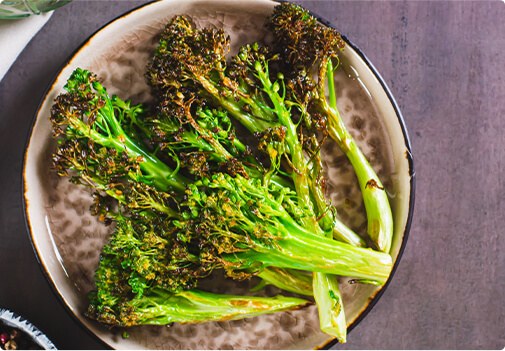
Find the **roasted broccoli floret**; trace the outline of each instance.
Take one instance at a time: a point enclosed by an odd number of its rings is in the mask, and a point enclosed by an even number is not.
[[[64,136],[64,139],[78,140],[85,139],[89,149],[93,148],[97,151],[112,156],[110,164],[104,165],[99,164],[93,165],[100,171],[103,166],[106,173],[121,171],[121,177],[127,176],[137,181],[141,181],[147,184],[151,184],[164,191],[184,191],[187,180],[146,150],[141,140],[133,139],[126,133],[121,124],[124,110],[118,113],[114,101],[120,100],[116,97],[110,97],[103,86],[98,82],[96,76],[89,71],[78,68],[72,74],[65,86],[67,93],[58,96],[51,110],[51,119],[54,136]],[[128,169],[125,175],[125,162],[129,162],[136,159],[139,169]],[[115,161],[120,157],[125,159],[116,168]],[[94,144],[102,145],[103,149],[97,150]],[[86,152],[83,142],[81,143],[81,151]]]

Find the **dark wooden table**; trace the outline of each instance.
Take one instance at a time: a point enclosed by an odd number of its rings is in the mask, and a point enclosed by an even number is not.
[[[502,349],[505,345],[505,22],[505,7],[502,1],[377,1],[334,1],[304,1],[300,3],[334,24],[366,54],[386,81],[402,110],[412,143],[417,176],[416,207],[409,241],[392,283],[369,315],[350,333],[347,344],[335,348],[348,349],[476,349]],[[101,349],[102,345],[78,326],[58,301],[38,266],[26,228],[22,203],[22,158],[30,124],[46,86],[72,51],[92,33],[117,16],[143,3],[139,1],[74,1],[57,11],[20,56],[0,84],[0,306],[21,314],[38,326],[62,349]]]

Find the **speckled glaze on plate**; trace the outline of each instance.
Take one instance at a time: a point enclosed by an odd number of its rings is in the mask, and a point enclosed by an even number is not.
[[[149,4],[132,11],[110,23],[96,33],[73,55],[52,84],[38,111],[25,154],[24,176],[26,217],[34,248],[42,267],[57,295],[80,323],[106,344],[114,348],[124,349],[305,349],[329,346],[335,341],[319,330],[317,310],[315,306],[292,312],[286,312],[235,321],[182,325],[176,324],[169,327],[136,327],[128,330],[130,336],[127,340],[81,315],[87,306],[86,294],[93,288],[93,273],[97,266],[100,251],[111,231],[88,212],[92,201],[88,189],[70,184],[67,179],[58,177],[51,169],[51,156],[57,142],[51,138],[49,117],[54,98],[63,91],[63,86],[73,70],[78,67],[86,68],[96,73],[110,94],[138,102],[150,101],[149,91],[143,76],[149,58],[165,25],[174,15],[183,14],[189,17],[197,27],[222,27],[230,35],[232,55],[242,44],[253,41],[265,42],[270,39],[262,25],[277,3],[269,0],[239,1],[184,1],[168,0]],[[407,237],[414,203],[414,171],[408,136],[399,110],[384,82],[362,53],[346,39],[347,45],[340,57],[340,66],[335,75],[335,84],[339,95],[337,101],[342,117],[356,141],[381,179],[389,194],[395,223],[392,255],[396,268]],[[329,141],[324,146],[322,155],[328,184],[326,194],[336,208],[342,221],[363,236],[366,231],[366,214],[354,171],[345,156],[333,142]],[[340,282],[349,330],[360,321],[377,301],[385,288],[347,283],[349,278],[341,278]],[[239,284],[216,276],[205,283],[206,290],[247,295],[255,281]],[[268,287],[255,294],[268,295],[279,293],[274,287]]]

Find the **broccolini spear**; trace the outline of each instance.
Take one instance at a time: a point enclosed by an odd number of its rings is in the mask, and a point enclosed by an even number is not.
[[[139,168],[137,172],[128,172],[128,177],[134,177],[136,181],[141,181],[147,184],[151,184],[164,191],[171,191],[183,193],[188,180],[147,151],[141,140],[133,139],[126,133],[121,124],[122,113],[117,117],[114,102],[118,97],[110,97],[105,89],[97,80],[96,76],[89,71],[78,68],[72,74],[65,86],[67,93],[58,95],[51,110],[51,120],[54,136],[64,135],[66,139],[84,139],[89,145],[97,144],[102,146],[105,153],[115,158],[122,157],[128,159],[137,159]],[[94,165],[99,171],[101,165]]]
[[[225,34],[223,29],[212,29],[206,28],[194,29],[185,16],[176,16],[166,26],[154,55],[148,66],[146,78],[161,102],[168,96],[176,94],[178,90],[191,91],[201,98],[206,97],[210,100],[216,102],[228,112],[251,132],[262,131],[271,126],[270,119],[275,119],[275,116],[265,102],[248,96],[240,90],[240,86],[236,82],[225,75],[226,65],[225,57],[229,51],[229,38]],[[263,120],[258,120],[246,111],[256,111],[256,115],[260,115]]]
[[[215,268],[224,268],[230,276],[246,275],[265,266],[274,266],[337,273],[382,281],[386,280],[392,265],[389,255],[363,249],[348,251],[349,245],[316,236],[304,230],[279,206],[283,196],[293,196],[294,194],[272,194],[260,186],[260,180],[246,179],[238,175],[234,177],[221,173],[188,186],[185,202],[180,204],[183,219],[170,221],[157,217],[146,225],[147,216],[142,217],[134,231],[132,225],[120,224],[110,245],[121,247],[114,251],[114,258],[122,260],[123,275],[128,273],[128,288],[138,295],[123,302],[96,302],[92,296],[91,317],[96,304],[110,306],[115,304],[121,307],[126,304],[126,309],[112,315],[121,315],[122,323],[129,318],[135,318],[131,304],[141,298],[145,291],[157,291],[161,287],[176,292],[178,287],[190,285],[192,277],[200,277]],[[104,321],[111,317],[106,307],[105,318],[97,317]],[[99,283],[98,297],[106,299],[108,295],[101,296]],[[164,306],[157,306],[157,310],[163,310]],[[115,299],[118,294],[111,294]]]
[[[326,131],[337,143],[349,159],[355,170],[363,197],[368,219],[367,232],[380,250],[389,253],[393,232],[393,223],[391,210],[385,189],[374,171],[346,128],[337,110],[333,77],[332,58],[338,58],[338,52],[346,46],[337,30],[319,25],[314,17],[310,15],[308,11],[299,6],[288,3],[283,3],[275,7],[274,12],[267,22],[267,27],[273,32],[277,49],[280,53],[285,64],[285,68],[292,85],[301,87],[305,91],[304,100],[300,99],[309,116],[315,120],[325,119]],[[314,68],[317,72],[317,81],[312,83],[311,74]],[[326,79],[329,91],[329,102],[325,96]]]
[[[205,238],[202,243],[207,243],[214,246],[216,258],[208,257],[220,261],[225,269],[233,271],[232,275],[239,269],[256,270],[271,266],[342,275],[374,280],[383,283],[387,280],[392,266],[391,257],[383,253],[356,247],[317,235],[297,223],[282,206],[285,197],[299,198],[296,193],[286,188],[279,193],[275,187],[262,188],[260,179],[247,179],[239,175],[232,177],[227,174],[219,173],[188,186],[186,206],[190,221],[173,221],[187,237],[197,233]]]
[[[98,207],[112,207],[104,197],[100,195],[101,192],[116,200],[119,204],[125,207],[125,211],[131,212],[141,216],[143,212],[149,212],[160,213],[170,218],[181,218],[180,213],[173,209],[170,204],[172,197],[169,193],[162,192],[142,182],[138,182],[135,180],[142,177],[138,160],[128,157],[126,152],[118,153],[116,149],[108,149],[85,139],[59,139],[59,144],[56,151],[53,155],[53,166],[60,176],[70,177],[70,181],[75,184],[87,186],[96,190],[95,201],[91,212],[98,216],[109,225],[114,214],[108,210],[104,212]]]
[[[189,323],[230,320],[295,309],[304,307],[308,302],[302,299],[282,296],[269,297],[236,296],[214,294],[193,289],[198,273],[206,274],[206,269],[212,270],[211,266],[196,270],[184,258],[191,255],[176,243],[178,239],[174,232],[173,228],[154,218],[134,221],[126,217],[121,217],[118,221],[110,242],[104,247],[98,268],[95,274],[97,290],[89,294],[90,303],[85,316],[107,324],[121,326],[148,325],[166,325],[174,322]]]

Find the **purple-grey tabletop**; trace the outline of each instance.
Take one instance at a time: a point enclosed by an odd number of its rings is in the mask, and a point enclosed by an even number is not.
[[[408,242],[393,280],[375,307],[349,334],[347,344],[332,347],[338,349],[502,349],[505,344],[505,242],[502,238],[505,226],[505,7],[502,1],[322,1],[296,1],[332,23],[364,52],[385,80],[402,111],[411,140],[417,176],[415,211]],[[22,163],[26,140],[35,112],[47,86],[68,57],[89,36],[105,24],[123,13],[144,3],[140,1],[74,1],[56,11],[48,22],[29,44],[0,83],[0,306],[12,310],[28,319],[40,329],[61,349],[103,349],[104,345],[77,325],[56,297],[38,265],[25,224],[22,199]]]

